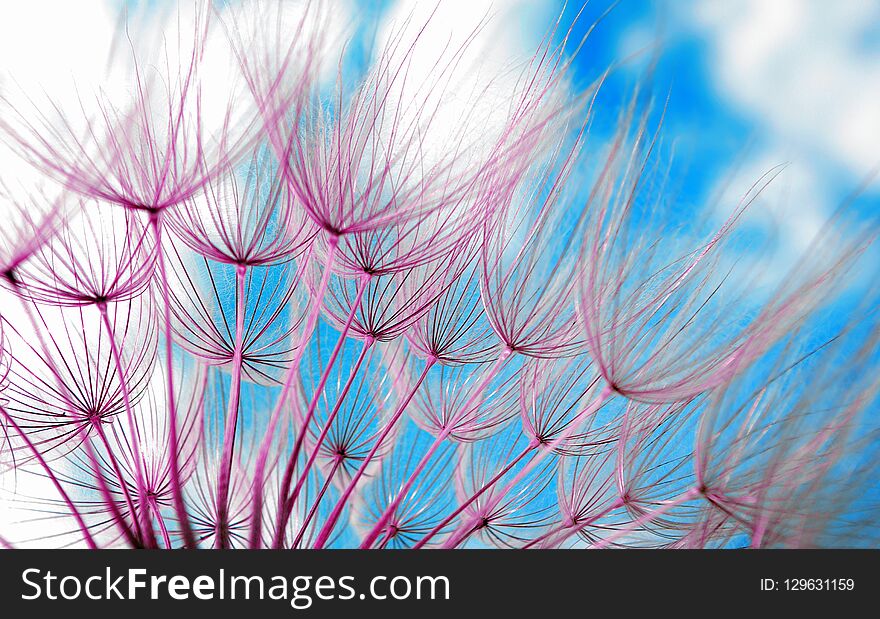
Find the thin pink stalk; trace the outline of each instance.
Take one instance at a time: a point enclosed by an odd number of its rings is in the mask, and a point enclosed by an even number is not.
[[[383,512],[373,529],[367,534],[361,544],[360,549],[368,549],[372,546],[394,514],[396,510],[436,451],[448,437],[454,428],[457,419],[453,418],[438,435],[415,469],[397,493],[394,499]],[[509,347],[505,347],[497,359],[473,391],[461,409],[462,413],[466,414],[477,399],[482,397],[485,389],[500,371],[513,352]]]
[[[83,443],[89,463],[95,476],[99,492],[103,500],[110,512],[116,525],[132,546],[137,547],[141,546],[141,542],[125,521],[108,487],[103,475],[88,434],[84,429],[84,425],[77,425],[77,436]],[[20,302],[30,324],[34,331],[44,358],[62,395],[66,400],[69,389],[64,383],[57,367],[51,357],[48,346],[43,335],[38,322],[29,304],[22,295],[18,285],[14,284]],[[137,525],[137,515],[131,503],[130,496],[126,495],[132,517]],[[116,470],[120,485],[125,493],[126,487],[117,466]],[[107,445],[108,453],[112,458],[112,453]],[[98,427],[99,422],[94,426],[103,434]]]
[[[169,534],[162,515],[157,503],[155,496],[151,495],[148,500],[148,505],[156,517],[166,549],[170,549],[172,548]]]
[[[135,527],[135,531],[130,540],[136,546],[142,545],[141,539],[143,535],[141,530],[139,514],[135,507],[121,469],[102,427],[102,422],[98,420],[92,424],[96,431],[100,440],[107,452],[107,458],[120,486],[121,491]],[[95,476],[102,488],[102,492],[107,496],[111,495],[102,474],[99,469],[95,468]],[[97,465],[97,459],[94,454],[90,441],[86,436],[85,443],[90,459]],[[111,509],[118,517],[120,523],[125,522],[113,500]],[[125,524],[124,532],[128,538],[130,528]]]
[[[255,462],[251,525],[248,545],[252,548],[259,548],[262,526],[263,494],[263,485],[265,478],[265,470],[277,425],[280,420],[281,412],[289,397],[297,376],[299,366],[306,346],[316,325],[323,299],[329,284],[333,265],[337,254],[338,236],[332,235],[328,241],[329,249],[325,261],[323,274],[317,292],[310,298],[310,306],[305,325],[280,394],[271,415],[269,424]]]
[[[177,408],[175,398],[173,371],[173,340],[170,307],[170,293],[165,261],[161,243],[161,211],[152,211],[150,215],[150,223],[154,235],[157,251],[157,261],[163,298],[167,401],[169,421],[168,451],[172,499],[180,527],[185,547],[195,549],[197,545],[192,529],[184,501],[179,468],[178,455],[179,443],[177,423]]]
[[[448,435],[445,430],[438,435],[413,472],[398,492],[393,500],[388,506],[380,517],[376,524],[372,529],[365,537],[360,545],[360,549],[368,549],[372,547],[376,540],[383,532],[388,522],[394,514],[401,501],[406,497],[412,486],[432,457]]]
[[[14,419],[1,404],[0,411],[6,420],[21,437],[52,483],[70,512],[82,534],[85,542],[90,549],[97,549],[97,546],[91,534],[80,513],[39,451],[24,431],[18,425]]]
[[[341,457],[334,460],[330,470],[327,474],[324,482],[307,516],[302,523],[291,547],[296,548],[300,545],[305,534],[319,507],[321,502],[335,475],[342,461]]]
[[[458,516],[462,512],[487,491],[490,489],[516,465],[537,447],[537,443],[531,443],[515,457],[499,472],[478,490],[462,503],[449,515],[413,546],[413,550],[420,549]]]
[[[97,307],[101,316],[103,324],[108,336],[118,378],[120,382],[120,388],[129,428],[135,467],[135,474],[140,506],[144,505],[147,498],[146,483],[144,477],[139,431],[135,422],[127,383],[122,365],[121,355],[116,342],[113,329],[109,319],[106,303],[98,303]],[[135,519],[140,518],[142,533],[148,546],[155,547],[156,542],[148,509],[141,508],[133,515]]]
[[[565,531],[568,531],[577,526],[569,521],[563,523],[552,528],[547,532],[528,543],[523,546],[522,549],[528,549],[542,544],[546,540]]]
[[[763,541],[763,538],[766,533],[768,526],[767,517],[763,513],[758,520],[757,524],[755,527],[750,544],[750,547],[754,549],[760,549]]]
[[[86,454],[98,487],[99,492],[103,499],[112,516],[112,520],[131,546],[135,548],[141,548],[142,544],[139,538],[131,529],[122,514],[108,486],[100,467],[92,444],[90,439],[82,429],[79,429],[79,435],[82,439]],[[131,512],[132,519],[136,522],[137,518],[135,513]]]
[[[428,372],[437,361],[436,357],[429,357],[425,367],[414,385],[386,425],[370,451],[338,500],[336,505],[319,533],[313,548],[320,549],[326,544],[349,498],[354,491],[360,479],[366,471],[373,458],[404,413],[408,405],[426,377]]]
[[[322,445],[347,395],[368,352],[372,347],[375,341],[369,337],[364,343],[360,354],[353,367],[348,379],[338,397],[333,409],[325,422],[322,430],[300,475],[287,501],[286,510],[288,517],[296,500],[319,453]],[[312,512],[316,509],[324,493],[322,491],[315,503]],[[334,461],[333,470],[334,474],[339,464],[338,459]],[[297,538],[301,538],[302,530]],[[332,475],[328,475],[328,480]]]
[[[661,506],[654,510],[647,512],[626,526],[618,530],[613,534],[590,547],[592,549],[601,549],[611,544],[615,541],[631,533],[643,525],[661,516],[671,509],[679,505],[695,498],[701,494],[699,488],[691,488],[676,498],[663,502]]]
[[[526,549],[540,545],[547,548],[552,548],[561,544],[571,536],[581,531],[585,528],[624,504],[619,498],[597,514],[583,521],[576,522],[568,520],[553,528],[548,532],[525,545],[521,548]],[[547,544],[542,543],[561,533],[565,533],[562,537]]]
[[[610,386],[605,386],[595,400],[589,405],[552,441],[544,445],[542,450],[537,452],[528,462],[498,494],[496,500],[503,498],[518,483],[541,462],[553,452],[565,440],[576,431],[581,420],[596,412],[604,403],[616,393]],[[473,532],[473,528],[478,522],[478,518],[474,517],[462,524],[443,546],[445,548],[454,548]],[[533,450],[540,446],[540,443],[533,442],[530,446]]]
[[[280,548],[284,545],[283,532],[290,514],[287,506],[295,500],[295,496],[288,499],[294,471],[310,423],[333,366],[341,350],[370,280],[371,275],[364,275],[360,279],[356,296],[344,326],[339,335],[336,343],[310,402],[302,423],[302,428],[297,437],[287,463],[280,488],[275,534],[273,542],[273,548]],[[328,421],[318,441],[314,447],[313,454],[317,453],[329,427]],[[353,380],[366,351],[361,354],[357,367],[353,368],[348,384]],[[338,402],[339,406],[346,394],[341,394]],[[307,474],[308,470],[303,473]]]
[[[246,284],[247,266],[240,264],[236,266],[236,321],[230,392],[224,430],[223,447],[219,471],[216,505],[217,518],[215,539],[217,548],[226,548],[229,542],[228,529],[228,516],[229,506],[228,497],[240,401],[243,347],[244,318],[246,307]]]

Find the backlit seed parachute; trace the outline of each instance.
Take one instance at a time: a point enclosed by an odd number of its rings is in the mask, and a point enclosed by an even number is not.
[[[339,22],[336,2],[255,1],[127,7],[110,41],[108,62],[86,69],[67,99],[57,95],[67,81],[40,86],[27,76],[0,76],[0,138],[26,165],[0,169],[0,545],[108,548],[701,548],[877,545],[880,508],[878,370],[876,217],[861,207],[873,176],[836,210],[782,277],[772,278],[755,259],[756,242],[746,221],[787,170],[773,166],[715,204],[725,215],[682,209],[694,202],[667,155],[665,109],[652,99],[657,74],[613,65],[585,79],[574,61],[596,27],[558,17],[521,56],[496,42],[497,32],[511,25],[490,11],[472,19],[454,3],[415,3],[386,11],[388,27]]]

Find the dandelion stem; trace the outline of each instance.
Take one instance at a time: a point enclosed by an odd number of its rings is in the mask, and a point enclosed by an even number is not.
[[[426,377],[428,372],[437,361],[436,357],[429,357],[425,367],[414,385],[397,409],[375,442],[372,448],[338,500],[336,505],[319,533],[313,548],[320,549],[326,544],[349,498],[355,489],[360,479],[364,474],[372,460],[405,411],[410,402]]]
[[[750,543],[750,547],[754,549],[758,549],[760,548],[767,530],[767,520],[766,516],[762,514],[759,519],[754,529]]]
[[[148,506],[153,512],[155,514],[166,549],[171,549],[171,541],[165,522],[158,505],[155,496],[152,495],[148,497]]]
[[[341,458],[335,458],[331,467],[331,470],[327,473],[326,478],[309,512],[300,527],[291,548],[296,548],[300,545],[309,525],[317,512],[318,508],[342,461]]]
[[[360,549],[369,549],[384,530],[400,503],[405,497],[411,488],[416,479],[417,479],[436,451],[443,443],[449,432],[445,431],[438,435],[413,472],[401,488],[397,493],[394,499],[385,510],[371,531],[365,537],[360,545]]]
[[[528,549],[541,544],[546,540],[562,532],[570,530],[578,526],[575,524],[567,523],[563,523],[552,528],[547,532],[536,538],[523,546],[522,549]]]
[[[100,494],[111,513],[114,522],[132,546],[139,547],[140,542],[124,520],[102,474],[92,445],[84,424],[78,422],[75,414],[68,410],[68,414],[72,417],[77,436],[83,443],[88,461],[94,473]],[[15,288],[22,307],[37,338],[43,357],[51,372],[60,394],[69,406],[70,390],[63,380],[57,366],[52,357],[38,322],[29,304],[21,294],[19,287],[16,283]],[[137,517],[132,511],[132,518]]]
[[[97,549],[97,546],[91,534],[80,513],[39,451],[27,435],[1,404],[0,411],[6,420],[21,437],[56,489],[76,522],[83,536],[85,542],[90,549]]]
[[[306,480],[307,476],[317,457],[320,449],[348,393],[367,354],[374,342],[373,338],[368,338],[364,343],[360,354],[351,372],[347,381],[339,395],[333,409],[328,417],[304,467],[298,478],[293,490],[288,498],[285,508],[286,518],[288,518]],[[316,499],[315,509],[320,501],[324,493]],[[338,465],[338,461],[334,466],[334,471]]]
[[[107,458],[113,471],[116,476],[120,489],[132,518],[135,528],[135,534],[131,541],[136,545],[141,545],[140,539],[142,534],[139,524],[140,519],[124,478],[120,467],[107,438],[102,426],[102,423],[99,419],[92,424],[107,452]],[[103,481],[103,477],[97,469],[95,474],[97,478]]]
[[[381,533],[393,515],[400,503],[405,497],[435,452],[450,434],[455,425],[461,417],[457,415],[449,421],[438,435],[413,472],[397,493],[394,499],[385,510],[373,528],[362,541],[360,549],[369,549]],[[513,352],[509,347],[505,347],[498,358],[473,390],[467,401],[459,410],[459,415],[466,415],[477,399],[482,397],[485,389],[500,371]]]
[[[318,289],[310,299],[310,305],[305,325],[284,382],[281,392],[273,410],[264,438],[257,456],[254,470],[251,527],[249,538],[249,547],[258,548],[260,544],[262,525],[263,495],[263,485],[265,481],[265,469],[280,415],[294,385],[306,344],[309,340],[316,325],[323,299],[329,284],[338,244],[338,236],[331,236],[328,241],[329,249],[326,257],[321,281]]]
[[[370,280],[371,275],[365,275],[360,278],[355,299],[349,312],[346,322],[341,330],[336,343],[310,402],[302,423],[302,427],[296,439],[291,453],[288,459],[280,489],[275,533],[273,548],[280,548],[284,545],[283,530],[290,513],[286,507],[296,498],[287,499],[296,465],[307,431],[308,427],[312,420],[319,399],[325,387],[331,371],[341,350]],[[322,432],[319,441],[314,447],[314,454],[319,448],[327,432]],[[358,368],[366,351],[364,349],[358,361]],[[345,396],[343,392],[340,396],[339,404]],[[351,380],[355,377],[356,367],[352,373]],[[368,347],[372,345],[372,337]],[[306,468],[304,475],[308,472]]]
[[[617,540],[631,533],[643,525],[661,516],[671,509],[679,505],[695,498],[701,494],[699,488],[691,488],[676,498],[663,502],[660,507],[651,511],[647,512],[626,526],[616,530],[613,534],[590,547],[595,550],[601,549],[611,544]]]
[[[523,546],[523,550],[539,545],[546,548],[551,548],[556,547],[561,544],[571,536],[581,531],[585,528],[624,504],[619,498],[613,502],[607,507],[584,521],[574,522],[570,520],[561,524]],[[554,540],[548,544],[542,544],[547,540],[561,533],[565,533],[560,539]]]
[[[98,487],[99,492],[110,512],[113,521],[131,546],[135,548],[141,548],[142,544],[138,537],[130,528],[124,518],[108,486],[105,478],[101,471],[91,440],[85,432],[80,428],[80,433],[86,454]],[[136,514],[132,512],[132,518],[136,520]]]
[[[595,400],[579,413],[563,431],[549,443],[543,444],[533,441],[526,450],[530,451],[542,447],[513,478],[502,489],[494,498],[495,502],[501,499],[517,484],[543,460],[554,452],[556,448],[572,434],[576,431],[581,421],[599,409],[609,399],[614,395],[615,391],[607,385]],[[476,516],[461,525],[458,529],[442,547],[447,548],[454,548],[459,544],[475,530],[474,527],[480,519]],[[483,490],[497,482],[500,477],[496,476]]]
[[[412,548],[417,549],[421,548],[459,515],[463,511],[484,493],[490,489],[499,480],[505,475],[525,457],[537,447],[531,443],[512,460],[499,472],[476,492],[458,506],[453,512],[437,525]]]
[[[167,448],[169,459],[171,490],[174,507],[179,523],[185,547],[196,548],[197,544],[193,533],[184,501],[180,476],[178,457],[179,442],[177,424],[177,408],[175,398],[173,371],[173,344],[170,302],[170,293],[164,254],[162,248],[161,211],[151,212],[150,221],[157,248],[157,261],[163,298],[167,401],[169,421],[169,439]]]
[[[227,414],[224,426],[223,448],[219,470],[216,506],[217,518],[215,539],[217,548],[227,548],[229,543],[228,530],[228,500],[232,463],[240,402],[243,347],[244,317],[246,309],[246,283],[247,267],[240,263],[236,268],[236,318],[235,337],[232,364],[232,374]]]
[[[108,336],[118,378],[120,382],[120,388],[131,438],[136,481],[139,499],[138,506],[142,505],[146,498],[146,485],[143,472],[142,454],[139,431],[136,425],[131,404],[129,391],[122,364],[121,355],[116,342],[113,328],[110,322],[105,302],[97,305],[103,324]],[[155,547],[156,542],[148,510],[139,509],[135,515],[135,519],[140,518],[142,533],[148,546]]]

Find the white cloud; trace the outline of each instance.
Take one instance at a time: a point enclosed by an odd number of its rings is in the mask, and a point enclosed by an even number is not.
[[[712,67],[719,89],[730,101],[762,121],[779,139],[831,158],[844,165],[855,175],[865,174],[880,158],[880,48],[872,49],[868,40],[880,22],[880,5],[870,0],[852,0],[845,2],[825,2],[817,0],[747,0],[721,3],[698,0],[694,13],[696,27],[705,33],[713,52]]]
[[[804,251],[843,196],[856,187],[880,159],[880,5],[870,0],[827,2],[819,0],[743,0],[728,2],[696,0],[677,15],[690,34],[700,37],[709,48],[708,69],[714,87],[726,103],[755,127],[759,151],[751,158],[753,163],[740,172],[731,187],[744,189],[770,167],[787,161],[791,164],[771,186],[761,208],[776,225],[781,252],[788,262]]]
[[[12,75],[25,86],[46,88],[50,90],[71,77],[94,84],[99,84],[107,63],[107,53],[112,43],[116,15],[108,2],[90,2],[87,10],[83,4],[57,0],[44,0],[33,2],[15,2],[3,3],[0,13],[0,55],[3,59],[3,72],[7,78]]]
[[[446,157],[455,136],[465,136],[470,157],[480,157],[480,147],[489,148],[508,120],[509,106],[526,85],[523,69],[537,51],[558,7],[550,0],[513,0],[502,2],[487,0],[452,0],[440,3],[400,0],[388,11],[379,30],[377,53],[397,36],[403,41],[392,58],[394,63],[406,61],[406,81],[399,97],[417,102],[407,107],[414,110],[420,106],[431,111],[429,126],[423,127],[426,132],[422,155]]]

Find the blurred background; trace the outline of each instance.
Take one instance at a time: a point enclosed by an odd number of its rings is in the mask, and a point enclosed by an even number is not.
[[[599,94],[591,134],[599,152],[637,84],[646,84],[644,98],[656,127],[662,121],[660,150],[670,164],[676,192],[662,206],[671,225],[717,229],[759,178],[778,165],[786,166],[749,212],[745,230],[774,249],[760,264],[769,281],[783,277],[787,268],[803,254],[839,207],[846,204],[847,218],[866,219],[880,215],[880,185],[875,178],[880,159],[880,4],[875,0],[681,0],[674,2],[639,0],[564,2],[556,0],[420,0],[380,1],[332,0],[325,80],[329,92],[336,80],[336,57],[346,49],[344,71],[354,82],[369,63],[372,51],[410,16],[415,24],[432,16],[414,67],[431,68],[433,45],[439,53],[450,40],[467,36],[482,24],[466,58],[475,70],[463,73],[468,81],[530,57],[550,31],[560,42],[573,23],[567,44],[572,52],[589,33],[574,62],[569,88],[574,92],[584,89],[613,67]],[[79,95],[95,88],[112,89],[112,55],[126,52],[119,45],[124,10],[140,14],[173,10],[174,2],[146,2],[41,0],[0,4],[0,90],[13,93],[46,92],[61,107],[81,105]],[[0,175],[25,184],[40,177],[0,143]],[[441,149],[445,135],[441,122],[429,138]],[[846,298],[836,306],[841,323],[845,322],[849,308]],[[497,101],[487,98],[486,109],[503,105],[504,87]],[[859,198],[849,205],[846,201],[856,191]],[[443,122],[457,122],[453,114]]]
[[[604,85],[595,122],[595,133],[612,124],[636,81],[645,77],[648,64],[657,63],[650,79],[655,112],[659,115],[668,96],[662,139],[681,187],[669,216],[723,218],[760,175],[779,164],[788,165],[751,214],[757,226],[772,227],[776,253],[790,258],[802,252],[835,208],[870,176],[880,159],[880,3],[870,0],[827,2],[820,0],[682,0],[674,3],[644,0],[565,2],[554,0],[508,0],[380,1],[333,0],[329,57],[349,39],[346,70],[354,76],[364,68],[357,63],[359,47],[364,66],[375,43],[410,15],[417,21],[433,13],[428,41],[440,49],[450,36],[465,36],[486,19],[473,45],[471,61],[489,68],[531,55],[561,13],[561,26],[553,36],[561,39],[569,24],[575,24],[568,43],[572,50],[589,29],[595,26],[576,59],[573,89],[586,87],[610,67],[615,68]],[[57,100],[63,105],[76,105],[77,97],[90,84],[109,89],[107,68],[113,54],[123,53],[118,45],[123,9],[133,14],[173,10],[174,2],[146,2],[41,0],[33,2],[5,2],[0,9],[0,87],[58,89]],[[880,192],[873,182],[862,196],[858,208],[876,212]],[[5,171],[22,167],[5,149],[0,156]],[[327,82],[332,87],[337,63],[327,61]],[[721,186],[727,189],[726,199],[717,198]]]

